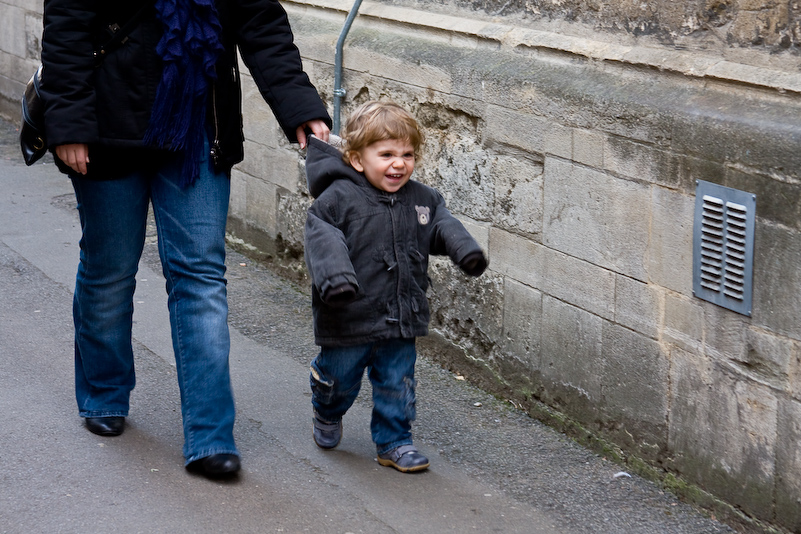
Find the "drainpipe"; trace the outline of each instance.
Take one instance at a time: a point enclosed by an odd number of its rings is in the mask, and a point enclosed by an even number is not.
[[[334,102],[334,112],[332,133],[338,135],[340,128],[340,116],[341,100],[346,96],[346,90],[341,87],[342,81],[342,52],[345,39],[356,16],[362,0],[356,0],[348,15],[336,45],[335,60]]]

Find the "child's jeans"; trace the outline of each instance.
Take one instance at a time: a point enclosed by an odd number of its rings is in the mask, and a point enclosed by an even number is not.
[[[373,408],[371,424],[372,439],[376,443],[378,455],[402,445],[412,444],[411,423],[415,418],[415,391],[414,368],[416,359],[415,338],[383,340],[361,345],[345,347],[322,347],[320,354],[312,361],[310,379],[313,406],[320,418],[332,422],[340,420],[358,396],[365,368],[373,388]]]

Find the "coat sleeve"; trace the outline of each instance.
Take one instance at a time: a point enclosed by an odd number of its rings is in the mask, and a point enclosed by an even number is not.
[[[472,276],[480,276],[489,264],[480,246],[460,221],[453,216],[447,208],[443,197],[437,192],[437,203],[432,224],[432,241],[430,246],[431,253],[437,255],[446,255],[466,273]]]
[[[41,57],[44,68],[41,89],[45,105],[45,130],[50,147],[71,143],[92,143],[98,140],[98,128],[95,113],[95,94],[91,81],[94,66],[92,32],[97,15],[97,0],[44,0],[44,26]]]
[[[308,211],[305,229],[305,243],[304,247],[307,266],[311,276],[313,284],[323,299],[333,289],[349,284],[358,292],[359,287],[354,268],[349,256],[349,251],[344,234],[334,223],[329,211],[323,207],[323,203],[318,200]]]
[[[324,120],[331,127],[331,119],[317,91],[303,70],[300,53],[294,42],[294,38],[286,12],[277,0],[236,0],[235,16],[237,32],[237,40],[242,57],[262,95],[271,108],[288,139],[292,142],[297,142],[295,131],[304,122],[317,119]]]

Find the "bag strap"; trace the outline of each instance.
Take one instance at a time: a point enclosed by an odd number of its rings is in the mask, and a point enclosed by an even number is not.
[[[113,34],[111,38],[94,52],[95,59],[98,63],[109,53],[125,43],[129,35],[143,18],[145,11],[152,6],[146,4],[142,7],[121,27],[117,23],[113,23],[108,26],[108,31]]]

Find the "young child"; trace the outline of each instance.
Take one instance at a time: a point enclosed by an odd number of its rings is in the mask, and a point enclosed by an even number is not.
[[[448,255],[467,275],[480,276],[488,265],[480,246],[446,207],[442,196],[434,189],[410,179],[421,150],[423,138],[414,117],[394,103],[372,101],[361,106],[350,116],[344,134],[345,152],[314,137],[310,140],[305,164],[310,193],[316,200],[309,210],[305,230],[306,263],[311,274],[315,341],[322,349],[311,365],[310,379],[313,410],[313,437],[317,445],[325,450],[337,447],[342,435],[342,418],[357,397],[365,369],[373,387],[371,434],[377,448],[378,463],[406,472],[424,471],[430,463],[412,444],[411,423],[415,418],[415,337],[428,335],[429,310],[426,294],[429,282],[427,274],[429,254]]]

